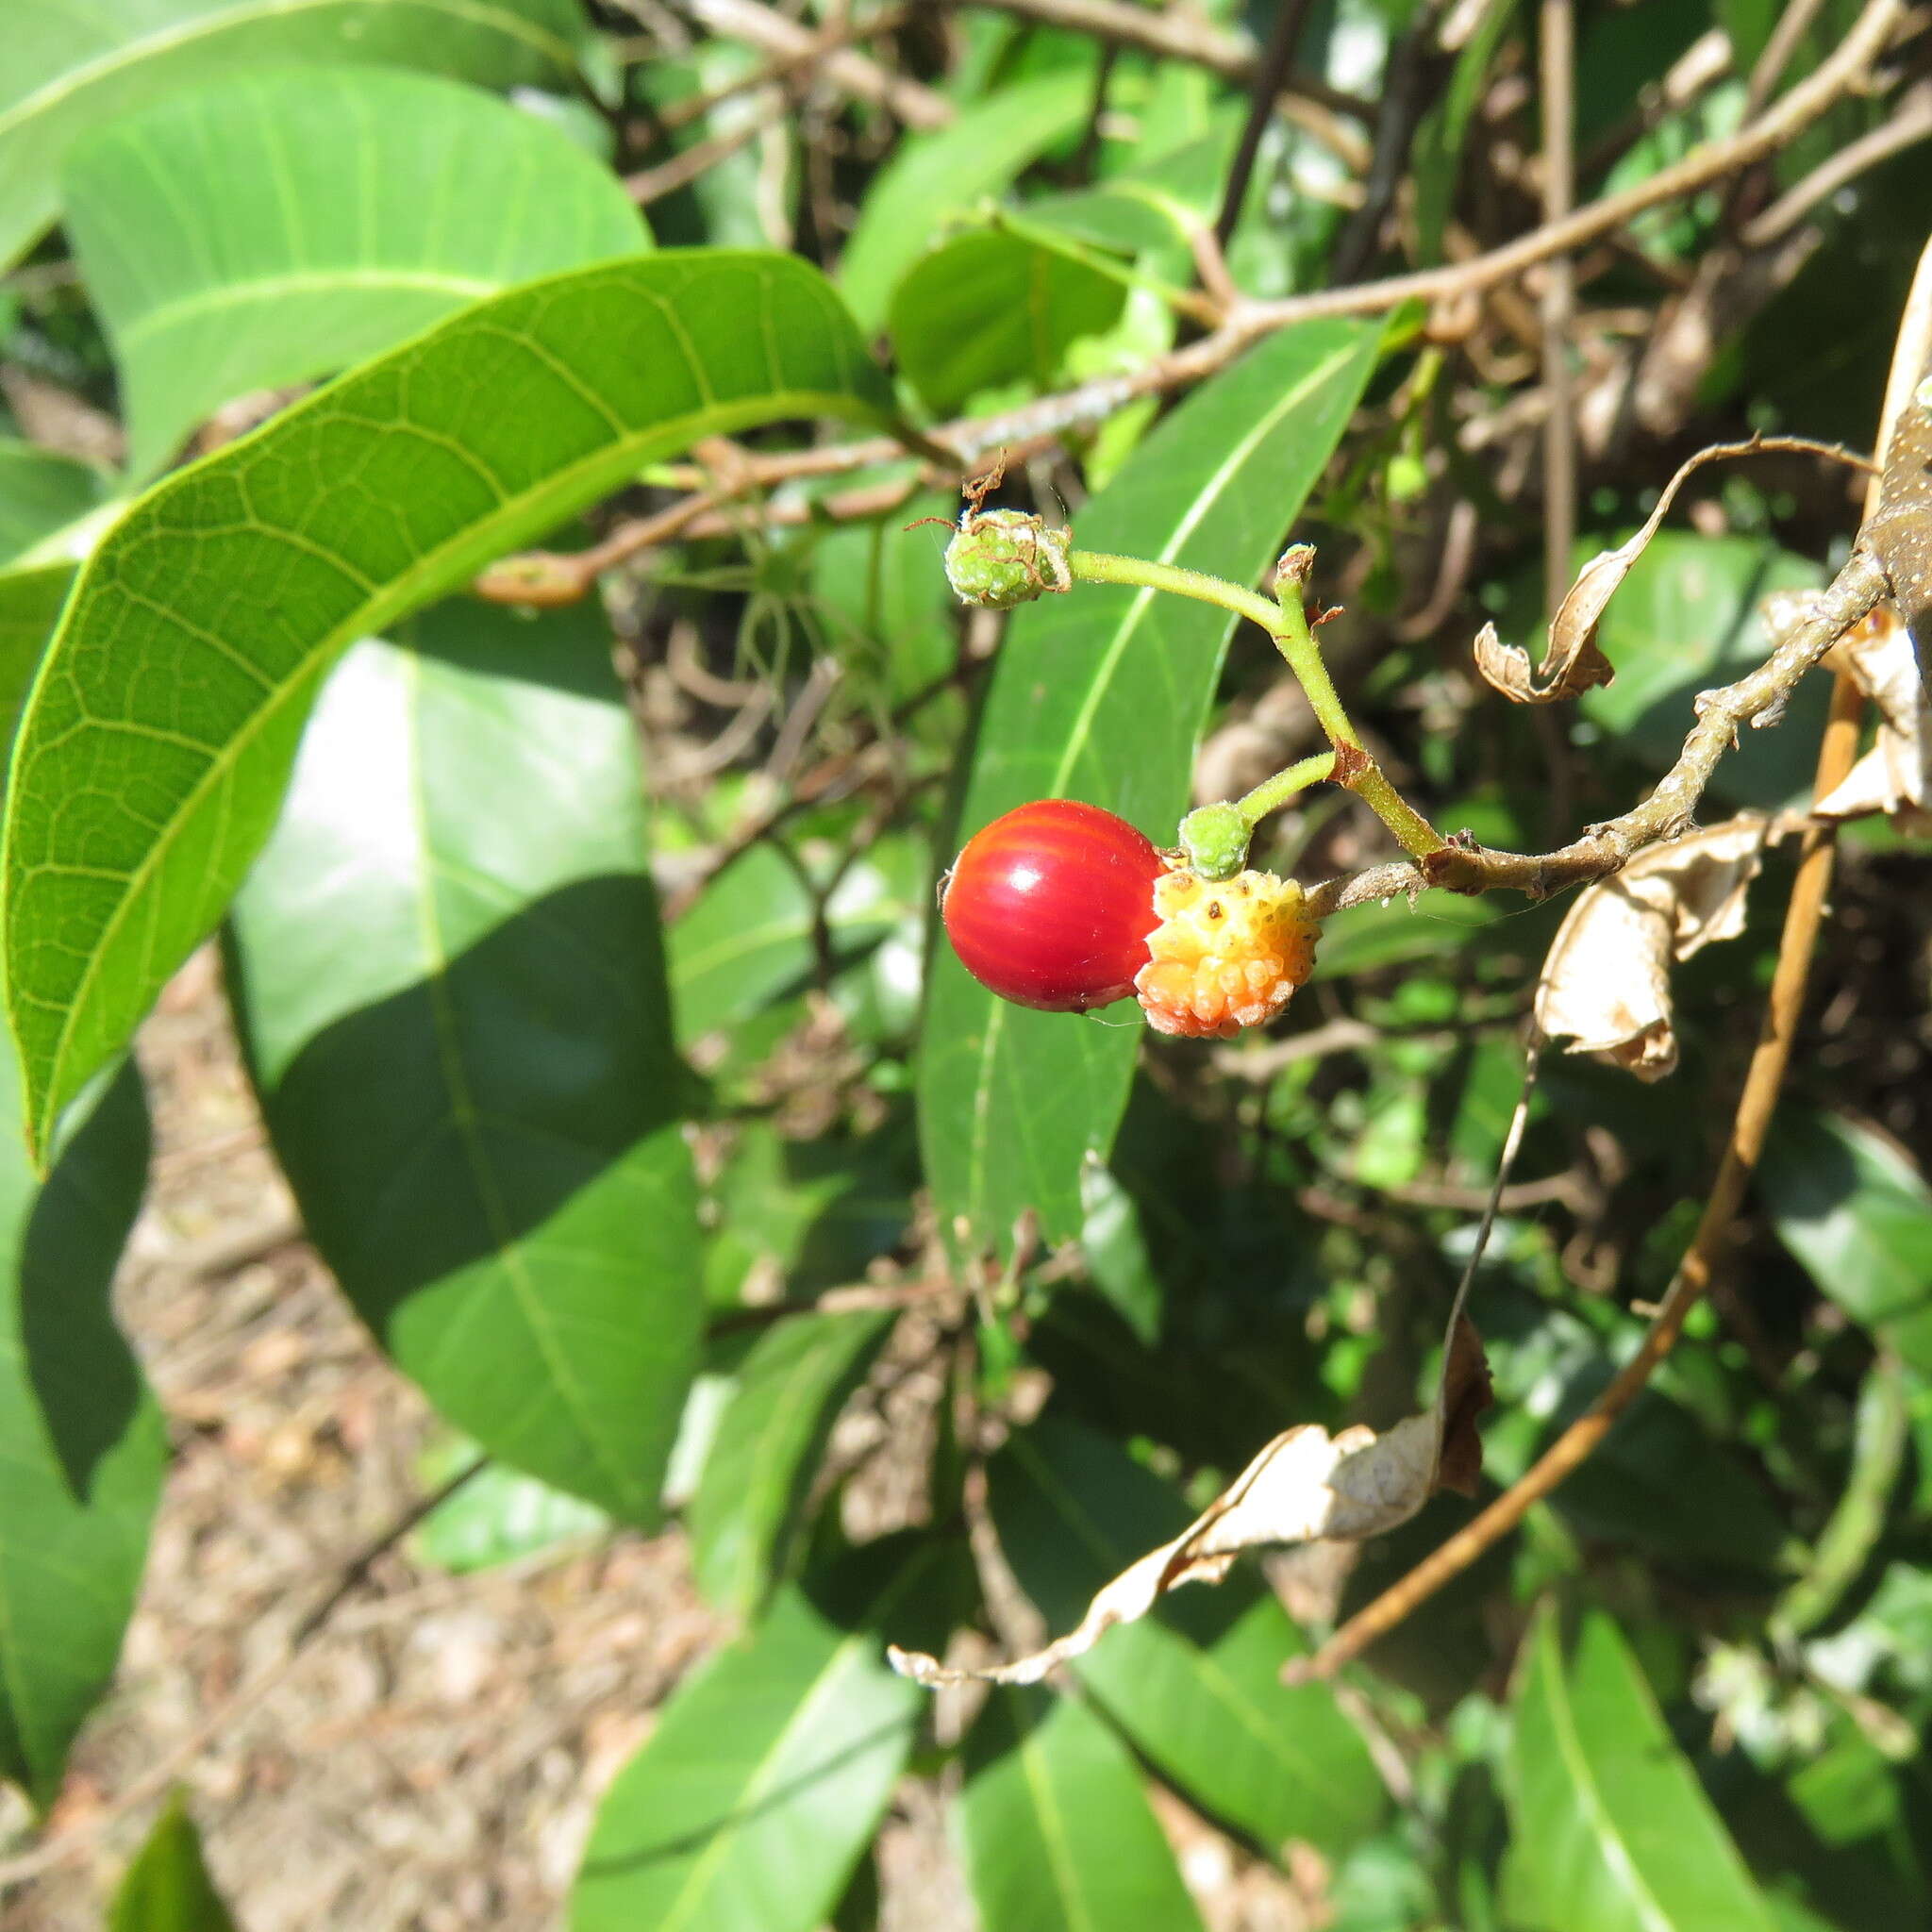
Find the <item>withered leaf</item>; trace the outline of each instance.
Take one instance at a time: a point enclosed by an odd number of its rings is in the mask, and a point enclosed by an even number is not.
[[[1481,1452],[1475,1419],[1491,1402],[1489,1370],[1479,1337],[1463,1310],[1467,1281],[1450,1318],[1437,1397],[1427,1411],[1403,1419],[1382,1434],[1359,1424],[1332,1436],[1320,1425],[1299,1424],[1275,1437],[1182,1534],[1141,1557],[1098,1591],[1076,1628],[1032,1655],[1003,1666],[969,1670],[950,1669],[931,1656],[889,1648],[893,1669],[927,1687],[974,1679],[1009,1685],[1036,1684],[1052,1669],[1091,1650],[1109,1627],[1142,1617],[1166,1591],[1187,1582],[1219,1583],[1243,1550],[1318,1540],[1358,1541],[1385,1533],[1411,1518],[1442,1488],[1473,1495],[1479,1478]]]
[[[1666,486],[1645,525],[1624,544],[1600,554],[1584,566],[1555,614],[1541,665],[1534,668],[1524,649],[1502,642],[1493,624],[1485,625],[1474,643],[1475,663],[1485,680],[1514,702],[1539,705],[1574,698],[1591,688],[1612,682],[1615,669],[1595,645],[1595,635],[1607,603],[1655,535],[1683,482],[1703,463],[1722,458],[1751,453],[1759,445],[1755,441],[1709,446],[1688,458]]]
[[[1814,807],[1814,816],[1838,821],[1882,811],[1911,832],[1932,831],[1932,708],[1911,635],[1894,605],[1883,603],[1837,644],[1824,662],[1846,671],[1880,712],[1874,743],[1843,780]]]
[[[1878,502],[1859,539],[1881,561],[1912,632],[1923,639],[1932,630],[1932,383],[1921,383],[1899,414],[1888,444]]]
[[[1587,888],[1570,910],[1544,960],[1534,1013],[1541,1033],[1654,1082],[1671,1074],[1678,1061],[1669,982],[1670,967],[1714,941],[1734,937],[1742,929],[1747,888],[1761,867],[1762,853],[1775,827],[1763,814],[1753,813],[1647,848],[1616,874]]]

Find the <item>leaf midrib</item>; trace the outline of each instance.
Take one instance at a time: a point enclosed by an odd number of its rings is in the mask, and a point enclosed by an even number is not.
[[[1552,1731],[1583,1808],[1595,1832],[1597,1847],[1613,1879],[1624,1877],[1625,1893],[1641,1916],[1647,1932],[1675,1932],[1671,1919],[1645,1882],[1598,1790],[1582,1742],[1575,1731],[1566,1685],[1556,1669],[1554,1624],[1547,1621],[1538,1663],[1544,1679]]]

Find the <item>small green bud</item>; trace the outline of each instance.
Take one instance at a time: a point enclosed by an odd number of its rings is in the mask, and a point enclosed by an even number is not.
[[[1008,608],[1034,600],[1046,591],[1065,592],[1073,582],[1067,559],[1072,541],[1072,530],[1049,528],[1041,517],[1017,510],[1000,509],[967,516],[946,548],[944,563],[950,584],[962,602],[996,608]]]
[[[1191,870],[1204,879],[1219,883],[1235,877],[1246,864],[1252,829],[1234,803],[1223,802],[1201,807],[1189,813],[1178,825],[1178,841]]]

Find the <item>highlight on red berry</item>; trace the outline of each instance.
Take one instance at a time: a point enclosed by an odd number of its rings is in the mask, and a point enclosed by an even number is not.
[[[1110,811],[1076,801],[1050,798],[1023,805],[989,824],[967,842],[944,885],[941,908],[947,935],[960,961],[976,979],[1008,1001],[1048,1011],[1085,1011],[1132,995],[1135,974],[1149,962],[1148,936],[1160,924],[1153,891],[1165,867],[1158,850],[1139,830]]]

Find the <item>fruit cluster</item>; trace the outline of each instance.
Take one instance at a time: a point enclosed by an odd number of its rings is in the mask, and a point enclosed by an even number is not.
[[[966,969],[993,991],[1021,1005],[1055,1011],[1085,1011],[1137,994],[1151,1024],[1167,1034],[1224,1038],[1274,1018],[1311,971],[1317,928],[1297,884],[1250,870],[1222,883],[1205,879],[1157,850],[1143,835],[1115,814],[1073,800],[1042,800],[1016,808],[971,839],[944,883],[941,909],[950,941]]]

